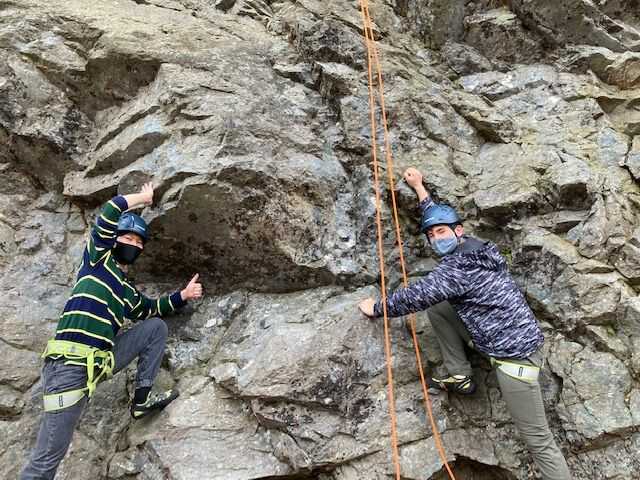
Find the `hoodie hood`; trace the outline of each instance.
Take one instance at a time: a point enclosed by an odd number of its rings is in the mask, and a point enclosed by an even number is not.
[[[454,264],[463,269],[468,268],[476,268],[480,267],[485,270],[498,271],[502,271],[507,270],[507,266],[506,261],[499,251],[496,245],[491,242],[485,242],[472,237],[464,237],[464,241],[453,253],[444,257],[443,260]]]

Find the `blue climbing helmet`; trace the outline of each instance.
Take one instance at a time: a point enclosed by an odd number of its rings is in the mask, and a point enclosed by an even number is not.
[[[147,224],[143,218],[136,214],[127,212],[120,217],[117,228],[117,234],[120,235],[127,233],[134,233],[140,236],[146,244],[148,237],[148,228]]]
[[[440,204],[435,204],[423,212],[421,223],[421,233],[427,233],[428,229],[437,225],[447,225],[452,226],[458,224],[462,224],[462,221],[455,210],[455,209],[448,205]]]

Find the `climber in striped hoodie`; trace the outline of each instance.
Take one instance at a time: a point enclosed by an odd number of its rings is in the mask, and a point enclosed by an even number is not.
[[[138,419],[165,407],[179,395],[176,389],[152,395],[150,391],[160,367],[167,339],[167,326],[160,317],[173,313],[191,300],[203,296],[197,273],[184,289],[156,299],[149,298],[142,294],[127,276],[128,269],[142,251],[149,237],[147,224],[141,217],[127,210],[152,204],[153,198],[152,183],[146,183],[139,193],[115,196],[105,204],[90,232],[75,285],[60,317],[54,339],[50,340],[43,355],[45,362],[42,374],[44,398],[44,412],[35,448],[20,478],[24,480],[52,479],[70,444],[74,430],[84,408],[99,382],[120,371],[137,358],[137,371],[134,396],[130,410],[133,418]],[[138,323],[131,328],[120,332],[126,318]]]
[[[450,376],[443,378],[429,377],[430,390],[442,390],[464,395],[473,394],[476,389],[471,367],[465,351],[465,346],[473,348],[489,359],[494,367],[502,395],[517,428],[530,451],[545,480],[567,480],[571,478],[564,456],[557,445],[547,423],[538,378],[544,360],[541,349],[544,339],[534,315],[521,292],[509,273],[506,262],[494,244],[465,235],[461,219],[451,206],[435,204],[423,185],[421,172],[411,167],[404,174],[406,182],[416,191],[422,215],[421,231],[426,234],[430,246],[442,260],[430,274],[406,288],[402,288],[387,296],[386,305],[372,298],[363,300],[358,307],[368,318],[381,317],[385,308],[389,317],[398,317],[426,309],[441,349],[444,365]]]

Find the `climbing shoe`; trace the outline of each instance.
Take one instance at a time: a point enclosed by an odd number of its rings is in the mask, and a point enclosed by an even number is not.
[[[463,395],[469,395],[474,393],[477,387],[471,376],[454,375],[441,379],[430,377],[428,380],[429,389],[442,390],[444,391],[457,393]]]
[[[131,406],[131,414],[134,419],[139,419],[155,411],[162,410],[180,395],[177,390],[169,390],[157,394],[149,395],[144,403],[137,403],[133,402]]]

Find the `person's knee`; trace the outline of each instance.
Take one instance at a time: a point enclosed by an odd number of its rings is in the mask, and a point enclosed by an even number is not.
[[[538,426],[533,426],[525,427],[519,426],[520,433],[532,454],[537,454],[553,450],[557,448],[553,435],[548,427]]]
[[[153,328],[154,336],[161,339],[166,340],[168,336],[168,327],[165,321],[157,317],[146,320],[151,323]]]

